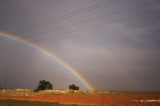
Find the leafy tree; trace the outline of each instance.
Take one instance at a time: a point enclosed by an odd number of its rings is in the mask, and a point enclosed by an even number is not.
[[[74,84],[70,85],[69,86],[69,90],[79,90],[79,87]]]
[[[37,89],[34,91],[47,90],[51,90],[53,88],[51,83],[49,81],[41,80],[40,79]]]
[[[0,90],[4,90],[3,89],[0,85]]]

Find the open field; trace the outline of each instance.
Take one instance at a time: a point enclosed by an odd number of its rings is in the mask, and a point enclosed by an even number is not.
[[[49,103],[44,105],[46,106],[58,106],[64,104],[71,105],[73,104],[84,105],[107,106],[160,106],[160,93],[158,92],[107,92],[103,93],[93,92],[91,93],[77,92],[59,91],[51,91],[41,92],[23,91],[0,91],[0,100],[1,98],[0,104],[1,104],[0,106],[11,106],[9,105],[1,105],[4,104],[8,103],[12,104],[12,101],[6,102],[1,100],[23,100],[36,101],[47,102]],[[25,103],[19,102],[22,103],[20,106],[29,106]],[[34,102],[33,105],[34,106],[44,106],[43,102],[42,105],[34,105]],[[18,106],[20,105],[10,105],[13,106]],[[15,103],[14,101],[13,104]],[[30,103],[32,102],[27,102]],[[21,105],[24,104],[26,105]],[[39,102],[35,102],[37,103]],[[30,106],[32,106],[31,104]],[[56,102],[56,105],[55,104]],[[59,103],[61,104],[58,104]]]
[[[31,101],[17,100],[0,100],[0,106],[62,106],[58,103],[57,103],[43,102]]]

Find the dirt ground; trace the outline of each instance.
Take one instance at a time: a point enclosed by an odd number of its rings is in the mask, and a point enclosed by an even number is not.
[[[141,92],[135,93],[135,92],[133,93],[125,93],[107,94],[55,94],[49,93],[37,95],[25,95],[25,96],[5,94],[0,94],[0,99],[8,99],[25,100],[41,101],[58,102],[66,104],[85,104],[94,105],[111,104],[145,104],[152,105],[156,104],[156,106],[160,106],[160,93],[139,93]]]

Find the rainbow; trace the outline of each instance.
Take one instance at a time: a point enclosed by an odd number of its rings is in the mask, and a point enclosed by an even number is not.
[[[75,69],[64,61],[54,53],[50,51],[46,48],[40,46],[34,43],[23,38],[18,36],[18,35],[6,32],[0,32],[0,36],[10,39],[17,41],[31,47],[40,51],[44,54],[50,57],[63,66],[77,78],[89,89],[87,90],[93,91],[94,89],[84,77]]]

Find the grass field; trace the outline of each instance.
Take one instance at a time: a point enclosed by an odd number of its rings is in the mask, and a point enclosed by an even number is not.
[[[44,102],[30,101],[18,100],[0,100],[0,106],[62,106],[58,103],[54,103]]]
[[[48,102],[44,102],[34,101],[20,100],[0,100],[0,106],[160,106],[160,104],[111,104],[97,105],[85,105],[71,104],[62,104],[54,102],[55,103]]]

